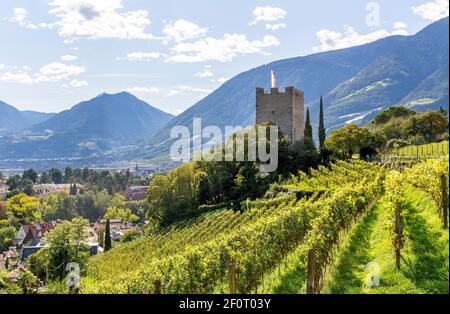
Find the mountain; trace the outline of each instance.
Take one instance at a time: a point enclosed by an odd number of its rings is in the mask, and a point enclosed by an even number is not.
[[[118,148],[124,145],[129,145],[141,139],[148,138],[155,134],[157,130],[164,126],[173,116],[151,106],[145,102],[126,92],[115,94],[102,94],[88,101],[82,102],[76,105],[69,110],[64,111],[41,123],[35,125],[20,133],[11,135],[0,140],[0,156],[12,158],[27,157],[45,158],[76,157],[85,157],[100,154],[107,150]]]
[[[55,114],[49,113],[45,113],[30,111],[20,111],[14,107],[5,103],[0,100],[0,136],[8,133],[15,132],[20,130],[25,129],[35,124],[40,123],[52,117]]]
[[[324,96],[325,106],[325,119],[327,130],[337,128],[349,123],[366,123],[379,111],[390,106],[400,104],[417,110],[436,109],[440,107],[448,108],[448,84],[449,21],[448,17],[430,25],[413,36],[391,36],[365,45],[273,62],[240,74],[225,83],[217,90],[175,118],[140,148],[128,154],[127,158],[138,156],[147,157],[166,155],[170,147],[169,135],[172,127],[178,125],[191,126],[193,117],[202,117],[202,125],[216,125],[222,128],[226,125],[233,126],[247,126],[255,123],[255,87],[264,87],[267,91],[270,86],[270,71],[274,69],[280,86],[295,86],[305,92],[305,105],[310,108],[315,131],[317,127],[320,94]]]

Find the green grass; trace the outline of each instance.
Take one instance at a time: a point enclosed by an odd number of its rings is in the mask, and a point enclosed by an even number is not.
[[[408,187],[406,193],[408,204],[404,211],[404,227],[406,238],[405,246],[402,251],[401,271],[396,271],[394,255],[387,226],[387,212],[383,197],[372,211],[352,230],[342,246],[335,263],[331,268],[325,279],[323,293],[344,294],[356,293],[361,294],[397,294],[420,293],[448,293],[448,259],[448,230],[444,230],[437,214],[436,206],[432,200],[422,192]],[[367,288],[366,281],[373,273],[371,269],[366,270],[366,265],[371,262],[375,263],[379,266],[380,282],[379,287]]]
[[[258,289],[258,293],[273,294],[304,294],[306,290],[307,269],[306,264],[307,264],[306,253],[300,248],[289,254],[283,262],[275,269],[271,273],[264,277],[264,282],[260,282]]]

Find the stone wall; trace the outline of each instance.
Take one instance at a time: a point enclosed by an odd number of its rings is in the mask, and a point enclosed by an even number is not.
[[[304,136],[304,93],[292,87],[286,87],[285,92],[281,92],[276,88],[272,88],[270,93],[265,93],[264,88],[256,88],[256,123],[261,124],[267,122],[272,122],[279,127],[282,132],[289,137],[290,140],[295,142],[302,141]]]

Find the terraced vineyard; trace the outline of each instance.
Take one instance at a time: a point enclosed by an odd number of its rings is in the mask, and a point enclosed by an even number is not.
[[[234,212],[230,210],[222,210],[204,215],[199,218],[179,224],[152,236],[136,240],[113,249],[109,252],[91,259],[88,266],[87,274],[81,281],[81,291],[87,293],[153,293],[157,289],[164,293],[196,293],[229,292],[228,278],[231,264],[236,274],[236,284],[234,288],[236,292],[247,293],[256,289],[264,279],[265,275],[273,271],[288,255],[300,246],[315,250],[317,262],[317,280],[320,281],[323,271],[332,259],[331,252],[338,242],[339,236],[355,222],[370,206],[380,193],[384,176],[384,170],[378,165],[355,161],[356,162],[339,162],[328,168],[323,167],[311,172],[310,176],[301,173],[282,184],[273,185],[266,198],[255,201],[247,201],[242,204],[243,212]]]
[[[440,143],[433,143],[415,146],[415,145],[403,147],[394,150],[389,154],[394,156],[411,157],[443,156],[449,153],[449,141],[444,141]]]
[[[449,239],[448,228],[444,228],[444,205],[448,210],[448,200],[442,195],[448,195],[448,157],[423,161],[401,172],[391,170],[386,173],[385,190],[380,198],[374,205],[349,231],[347,237],[343,233],[339,245],[332,249],[334,257],[328,266],[321,285],[321,293],[345,294],[354,293],[388,294],[415,293],[449,293]],[[306,293],[306,287],[304,283],[307,277],[307,252],[304,246],[300,246],[288,255],[285,263],[279,264],[277,268],[266,276],[265,280],[258,288],[258,292],[267,293]],[[399,224],[396,223],[396,210],[400,210]],[[398,250],[399,262],[397,266],[396,254]],[[445,189],[443,194],[442,187],[443,180]]]
[[[86,275],[81,282],[81,292],[89,293],[283,293],[434,293],[448,292],[448,231],[443,227],[445,215],[448,215],[448,199],[442,197],[442,183],[448,195],[448,157],[420,162],[402,172],[386,170],[381,166],[360,161],[340,162],[314,170],[310,174],[300,173],[281,183],[273,184],[264,198],[254,201],[243,201],[242,212],[221,209],[178,224],[154,234],[117,247],[106,253],[90,259]],[[369,287],[366,279],[375,270],[367,265],[380,267],[381,283]],[[311,255],[314,261],[314,272],[309,271]],[[399,208],[403,212],[397,215]]]

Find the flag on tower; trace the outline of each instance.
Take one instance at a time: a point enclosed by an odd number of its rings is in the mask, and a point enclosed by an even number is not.
[[[273,88],[277,88],[277,84],[275,74],[273,70],[271,70],[271,87]]]

